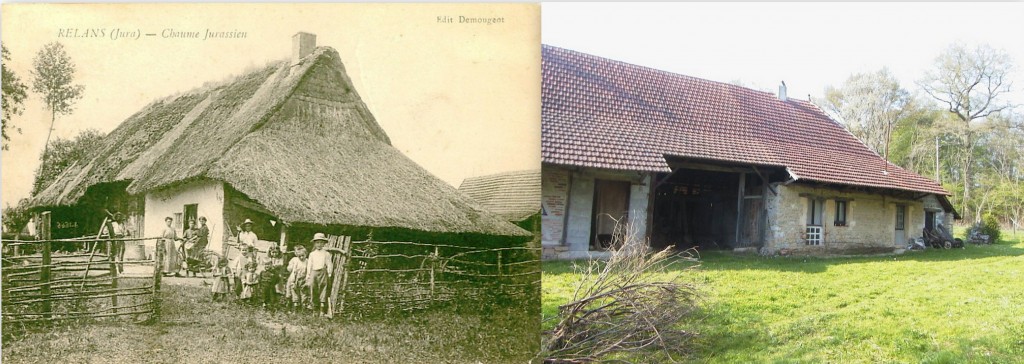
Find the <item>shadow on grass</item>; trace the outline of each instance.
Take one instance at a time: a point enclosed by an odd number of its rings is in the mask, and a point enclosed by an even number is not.
[[[769,257],[735,254],[731,252],[707,252],[701,255],[702,270],[768,270],[790,272],[816,273],[825,271],[830,267],[848,264],[859,264],[876,262],[895,261],[943,262],[1008,257],[1024,256],[1024,247],[1007,244],[979,246],[969,245],[962,249],[929,249],[922,251],[909,251],[902,254],[894,254],[867,256],[807,257],[794,256],[784,257]]]
[[[963,249],[929,249],[922,251],[909,251],[902,254],[888,254],[884,255],[819,257],[803,256],[764,256],[734,253],[730,251],[706,251],[700,253],[701,270],[766,270],[786,272],[818,273],[824,272],[830,267],[846,264],[858,264],[898,260],[903,261],[938,262],[959,261],[1005,257],[1024,256],[1024,246],[1016,242],[1004,242],[999,244],[989,245],[968,245]],[[544,273],[548,275],[557,274],[574,273],[574,265],[584,266],[588,263],[585,259],[576,261],[545,261],[543,267]],[[689,265],[685,262],[677,267],[681,269]]]

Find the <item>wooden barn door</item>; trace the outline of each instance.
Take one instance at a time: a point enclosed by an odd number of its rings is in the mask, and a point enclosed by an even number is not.
[[[755,198],[748,198],[743,201],[741,218],[739,222],[740,226],[740,235],[738,243],[738,247],[756,247],[761,245],[762,239],[762,227],[764,216],[764,202],[760,195]]]
[[[739,199],[737,227],[736,247],[760,247],[764,241],[762,236],[763,226],[766,223],[765,206],[766,189],[762,179],[755,175],[749,175],[745,173],[740,173],[739,181],[740,187],[738,192]]]

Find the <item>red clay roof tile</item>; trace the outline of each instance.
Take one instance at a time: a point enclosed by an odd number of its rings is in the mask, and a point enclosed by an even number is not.
[[[821,182],[916,191],[948,195],[947,191],[934,181],[887,162],[808,101],[793,99],[781,101],[774,94],[625,63],[565,49],[544,45],[542,51],[542,158],[545,163],[609,169],[660,172],[670,172],[665,156],[673,156],[786,167],[798,178]]]

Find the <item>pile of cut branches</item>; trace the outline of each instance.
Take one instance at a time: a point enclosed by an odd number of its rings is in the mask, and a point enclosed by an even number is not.
[[[545,348],[545,363],[580,363],[607,360],[610,356],[616,358],[630,358],[629,354],[647,351],[660,352],[666,356],[663,360],[671,360],[673,354],[681,354],[686,350],[688,341],[695,334],[682,328],[683,320],[696,309],[697,292],[695,286],[685,281],[683,273],[696,267],[695,252],[676,253],[669,249],[652,253],[645,241],[634,238],[637,234],[619,232],[613,236],[623,244],[614,244],[610,259],[604,262],[592,259],[586,267],[576,267],[581,277],[571,301],[559,307],[558,324],[548,333]]]

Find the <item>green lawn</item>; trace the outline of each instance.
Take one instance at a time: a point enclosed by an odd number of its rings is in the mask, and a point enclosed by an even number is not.
[[[376,318],[323,320],[308,314],[271,313],[255,308],[228,303],[210,302],[209,288],[165,285],[162,292],[164,320],[159,324],[143,325],[126,322],[110,322],[62,324],[48,330],[39,328],[29,333],[3,337],[2,363],[273,363],[277,362],[314,363],[526,363],[537,351],[537,311],[511,307],[469,307],[457,310],[437,309],[413,314]]]
[[[984,246],[969,245],[966,249],[930,250],[894,256],[847,258],[818,258],[741,256],[725,252],[703,253],[700,269],[689,274],[704,294],[700,313],[686,326],[700,333],[688,361],[722,363],[822,362],[861,363],[899,362],[912,363],[1024,363],[1024,244],[1018,238],[998,245]],[[575,277],[572,262],[544,262],[542,314],[547,318],[555,316],[558,306],[571,298]],[[542,323],[545,330],[554,325],[553,319]]]

